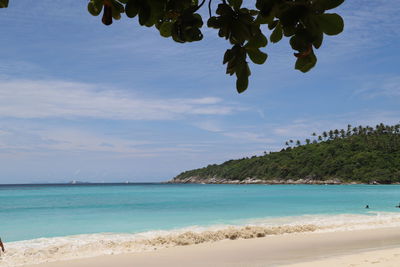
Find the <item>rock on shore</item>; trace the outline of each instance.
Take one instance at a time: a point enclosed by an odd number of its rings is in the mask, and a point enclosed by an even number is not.
[[[280,179],[262,180],[264,179],[250,178],[250,177],[243,180],[238,180],[222,178],[215,177],[209,178],[205,178],[199,177],[193,176],[195,177],[179,178],[175,178],[167,182],[169,183],[184,184],[192,183],[195,184],[346,184],[341,181],[342,180],[336,179],[318,180],[309,178],[293,180],[291,179],[286,180]],[[355,181],[349,184],[357,184]]]

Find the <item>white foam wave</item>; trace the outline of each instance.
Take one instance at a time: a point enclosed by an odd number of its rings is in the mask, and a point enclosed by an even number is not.
[[[324,232],[365,229],[388,227],[400,227],[400,213],[371,213],[367,215],[346,214],[336,215],[308,215],[293,217],[269,218],[245,221],[243,225],[220,225],[209,227],[196,226],[168,231],[153,231],[135,234],[124,234],[106,233],[35,239],[31,240],[12,242],[6,244],[6,253],[1,256],[0,266],[19,266],[72,259],[91,257],[107,254],[116,254],[148,251],[167,247],[197,244],[207,242],[213,242],[225,239],[254,238],[282,234],[312,232]]]

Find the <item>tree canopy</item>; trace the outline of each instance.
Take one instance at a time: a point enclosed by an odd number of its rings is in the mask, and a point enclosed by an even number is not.
[[[314,134],[303,142],[290,140],[285,143],[287,147],[278,152],[266,153],[262,156],[256,156],[235,160],[231,160],[219,165],[214,164],[207,167],[184,172],[175,177],[177,181],[192,177],[196,177],[198,181],[213,178],[229,180],[243,180],[247,178],[254,178],[268,181],[269,180],[280,179],[285,181],[290,180],[306,179],[323,181],[330,179],[338,179],[343,182],[382,183],[400,183],[400,123],[392,126],[380,124],[374,128],[369,126],[360,126],[354,127],[350,125],[345,129],[324,131],[320,135]]]
[[[242,0],[215,0],[219,2],[217,10],[212,10],[212,0],[88,0],[88,12],[94,16],[102,15],[101,21],[106,25],[111,25],[114,20],[119,20],[123,14],[130,18],[136,18],[141,26],[156,27],[159,31],[161,36],[172,39],[177,42],[182,43],[199,41],[203,39],[202,27],[205,21],[198,10],[208,5],[208,14],[207,27],[218,30],[218,36],[227,40],[230,47],[226,51],[223,57],[223,64],[227,64],[226,73],[236,76],[236,87],[239,94],[247,89],[251,73],[247,59],[256,64],[264,64],[269,56],[262,49],[266,47],[269,42],[276,43],[287,37],[296,57],[295,69],[306,73],[316,65],[317,59],[314,49],[320,48],[323,42],[324,35],[337,35],[343,31],[344,23],[340,15],[327,12],[342,4],[345,0],[259,0],[249,1],[245,4]],[[8,7],[10,0],[0,0],[0,8]]]

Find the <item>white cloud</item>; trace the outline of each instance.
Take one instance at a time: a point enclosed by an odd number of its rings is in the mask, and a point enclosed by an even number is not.
[[[194,152],[198,152],[199,149],[189,145],[185,146],[168,145],[155,141],[130,139],[107,135],[99,133],[72,128],[60,128],[54,129],[47,127],[43,129],[32,129],[31,127],[20,129],[15,129],[0,130],[0,157],[2,149],[7,155],[16,154],[44,154],[57,151],[79,153],[83,152],[108,153],[115,153],[121,156],[125,155],[131,157],[154,157],[159,156],[164,153]]]
[[[207,120],[203,121],[199,121],[194,123],[193,125],[198,128],[207,131],[219,134],[220,135],[234,139],[238,141],[254,143],[272,143],[276,141],[275,139],[269,138],[262,134],[249,131],[245,131],[236,127],[223,127],[221,122],[213,120]]]
[[[359,90],[355,91],[355,95],[362,95],[368,98],[372,98],[380,96],[395,97],[400,97],[400,76],[394,76],[382,75],[384,76],[369,77],[370,81],[364,84],[364,86]]]
[[[207,120],[203,121],[198,121],[193,124],[196,127],[203,130],[211,132],[222,132],[223,130],[219,122],[212,120]]]
[[[229,132],[224,132],[223,135],[229,137],[247,142],[260,143],[272,143],[276,142],[276,140],[271,138],[265,137],[264,135],[252,132],[244,131],[233,131]]]
[[[141,97],[128,92],[91,84],[73,82],[57,81],[48,81],[19,80],[15,81],[0,81],[0,117],[23,118],[72,118],[77,117],[122,120],[168,120],[181,118],[187,115],[225,115],[233,113],[236,108],[231,105],[223,104],[221,99],[213,97],[193,98],[173,98],[153,99]]]

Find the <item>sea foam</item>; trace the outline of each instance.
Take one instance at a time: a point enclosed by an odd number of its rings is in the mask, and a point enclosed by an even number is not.
[[[294,217],[288,217],[257,219],[245,221],[243,225],[222,225],[207,227],[196,226],[168,231],[154,231],[132,234],[103,233],[49,238],[41,238],[23,241],[11,242],[6,244],[6,253],[1,256],[0,266],[19,266],[49,262],[106,255],[148,251],[175,246],[182,246],[210,242],[214,242],[227,239],[246,239],[264,237],[272,235],[313,232],[326,232],[391,227],[400,227],[400,213],[371,213],[367,215],[346,214],[334,215],[306,215]]]

